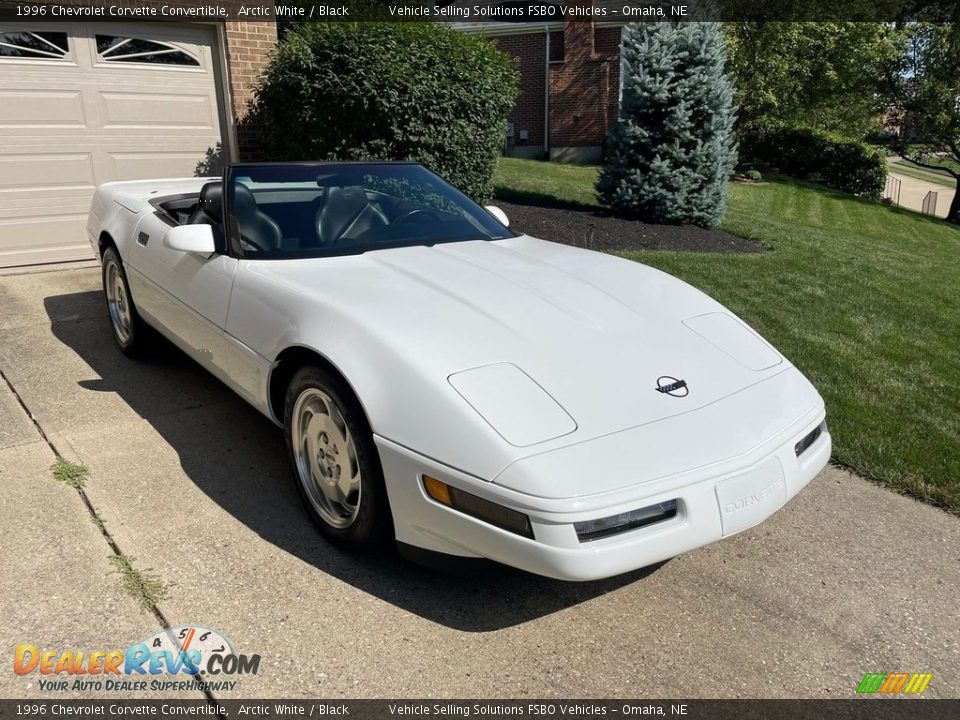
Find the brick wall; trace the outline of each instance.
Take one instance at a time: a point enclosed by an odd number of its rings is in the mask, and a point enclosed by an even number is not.
[[[619,48],[621,31],[619,27],[596,27],[591,21],[566,21],[562,31],[551,32],[551,55],[558,60],[550,64],[549,144],[551,148],[599,148],[617,120],[619,107],[620,58]],[[515,125],[515,151],[523,147],[541,149],[543,144],[545,67],[544,54],[546,49],[545,34],[541,32],[493,37],[499,48],[517,59],[521,76],[519,100],[508,118]],[[528,142],[518,141],[521,128],[529,131]]]
[[[517,59],[521,79],[518,100],[508,119],[514,126],[515,131],[513,143],[517,148],[527,147],[542,150],[544,138],[544,105],[545,61],[544,54],[546,45],[544,32],[496,37],[495,41],[500,49]],[[520,130],[526,130],[529,134],[527,141],[520,141]]]
[[[550,147],[601,147],[608,131],[616,121],[619,101],[619,52],[620,28],[596,28],[592,22],[568,21],[565,25],[565,53],[563,62],[551,65]]]
[[[597,56],[604,65],[606,78],[605,93],[606,110],[605,111],[606,125],[603,138],[617,122],[619,116],[620,94],[621,55],[620,51],[621,35],[621,28],[617,27],[595,28],[595,49]]]
[[[232,119],[236,128],[239,159],[244,160],[264,159],[260,154],[257,138],[258,129],[255,122],[249,122],[247,116],[253,97],[253,90],[260,74],[268,62],[270,52],[277,42],[276,24],[272,22],[241,22],[231,21],[225,23],[226,53],[228,60],[228,74],[232,97]],[[234,3],[240,5],[241,0]]]

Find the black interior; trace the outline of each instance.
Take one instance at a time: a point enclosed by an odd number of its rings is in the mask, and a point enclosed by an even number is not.
[[[363,187],[359,186],[331,187],[327,194],[327,200],[316,214],[316,226],[320,244],[327,245],[335,243],[342,237],[355,237],[373,228],[386,226],[390,224],[386,213],[374,204]]]
[[[271,216],[259,209],[253,192],[243,185],[239,183],[235,185],[233,208],[241,233],[241,241],[251,245],[256,249],[269,251],[280,247],[284,236],[281,228]]]
[[[213,181],[205,184],[201,189],[198,201],[186,224],[207,224],[217,226],[222,224],[223,218],[222,181]]]
[[[198,205],[198,196],[182,196],[173,199],[165,200],[156,204],[165,214],[181,225],[190,223],[190,219],[196,212]]]
[[[242,242],[258,250],[317,248],[334,245],[342,240],[359,238],[368,231],[384,228],[418,210],[417,206],[377,192],[365,190],[362,186],[331,187],[302,192],[303,199],[296,198],[297,192],[289,190],[272,194],[262,191],[256,194],[242,184],[236,184],[234,213],[244,231]],[[177,224],[207,224],[213,226],[219,252],[223,239],[223,202],[221,181],[212,181],[205,184],[198,195],[179,196],[156,203]]]

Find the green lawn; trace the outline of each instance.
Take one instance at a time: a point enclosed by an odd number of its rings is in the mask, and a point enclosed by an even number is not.
[[[919,167],[905,161],[899,161],[890,165],[890,171],[894,173],[904,175],[951,188],[956,187],[956,181],[954,177],[945,171],[940,171],[927,168]],[[949,161],[943,161],[938,163],[955,170],[960,170],[960,166],[957,163]]]
[[[738,313],[780,349],[812,380],[826,400],[836,462],[883,483],[960,513],[960,228],[932,218],[863,201],[817,186],[780,177],[758,185],[732,184],[724,231],[762,242],[770,252],[742,255],[651,252],[630,252],[624,256],[663,269],[705,291]],[[505,199],[540,198],[582,205],[595,204],[592,189],[596,167],[573,167],[504,158],[500,163],[496,180],[497,195]]]

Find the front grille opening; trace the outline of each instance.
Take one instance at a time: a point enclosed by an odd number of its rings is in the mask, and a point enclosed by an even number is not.
[[[678,511],[678,505],[677,500],[671,500],[624,513],[599,519],[580,522],[574,524],[578,538],[581,543],[600,539],[650,525],[667,520],[676,516]]]
[[[820,436],[825,428],[825,422],[815,428],[795,444],[795,454],[798,457],[810,447]]]

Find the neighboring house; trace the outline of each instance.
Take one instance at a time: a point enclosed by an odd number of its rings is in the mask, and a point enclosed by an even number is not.
[[[236,130],[248,107],[254,82],[277,39],[274,22],[139,23],[71,22],[8,23],[0,16],[0,267],[67,261],[91,257],[84,223],[95,186],[108,181],[193,175],[199,163],[210,154],[222,153],[225,158],[245,158],[254,154],[249,134]],[[242,0],[218,0],[220,6],[240,6]]]
[[[501,50],[517,58],[521,78],[519,100],[510,115],[505,146],[506,155],[543,158],[565,162],[587,163],[599,161],[605,136],[618,120],[621,89],[620,78],[620,42],[622,22],[596,22],[580,19],[536,25],[528,23],[453,23],[460,31],[482,33],[496,43]]]

